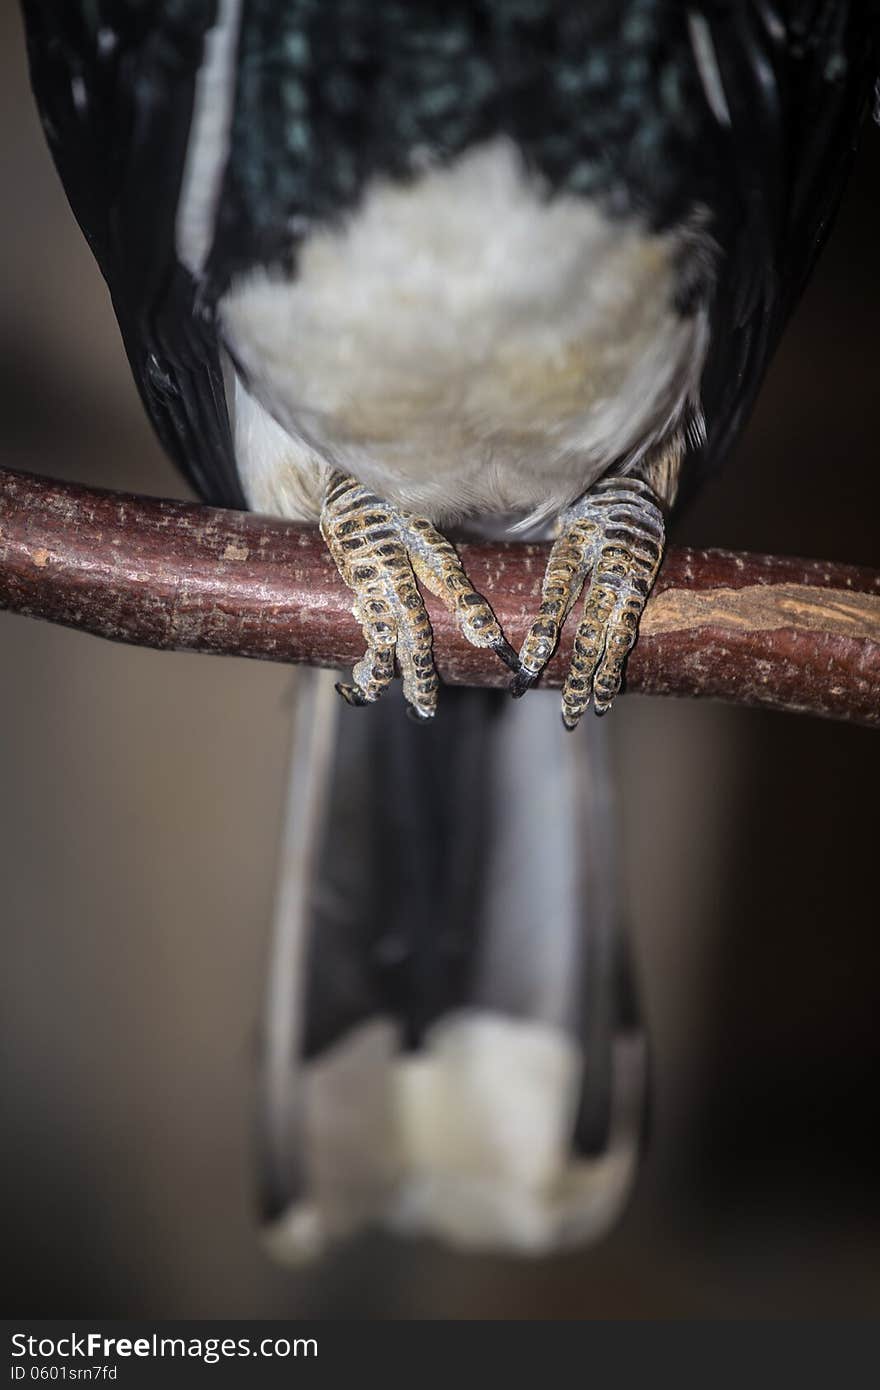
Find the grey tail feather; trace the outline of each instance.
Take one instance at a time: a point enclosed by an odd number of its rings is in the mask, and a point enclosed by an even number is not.
[[[416,727],[392,696],[367,709],[349,709],[335,696],[331,672],[298,673],[290,784],[266,1003],[260,1125],[266,1238],[278,1257],[295,1261],[369,1223],[437,1236],[460,1246],[537,1253],[597,1238],[611,1226],[625,1204],[636,1171],[646,1115],[647,1065],[618,893],[606,725],[588,717],[573,737],[562,730],[554,696],[537,690],[518,703],[495,691],[444,690],[435,722]]]

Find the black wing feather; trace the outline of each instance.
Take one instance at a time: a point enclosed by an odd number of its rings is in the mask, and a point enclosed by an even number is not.
[[[109,286],[130,363],[146,409],[162,443],[200,495],[213,505],[245,506],[236,470],[216,328],[211,310],[200,302],[196,281],[176,257],[175,219],[204,36],[214,19],[215,0],[127,3],[43,0],[23,0],[33,88],[50,147],[72,207]]]
[[[724,170],[714,211],[716,235],[723,252],[713,310],[711,349],[701,389],[707,424],[707,443],[691,460],[688,482],[692,485],[707,464],[715,465],[728,452],[744,425],[786,321],[798,301],[826,237],[844,189],[871,98],[878,67],[878,6],[869,0],[756,0],[748,4],[713,4],[700,7],[711,30],[731,123],[720,135],[719,151]]]

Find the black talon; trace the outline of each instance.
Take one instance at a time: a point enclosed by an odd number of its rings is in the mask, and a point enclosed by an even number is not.
[[[352,685],[345,685],[338,681],[335,685],[335,690],[345,701],[348,705],[360,707],[366,706],[368,702],[360,690],[356,687]]]
[[[537,679],[536,675],[520,667],[509,687],[510,694],[516,699],[521,698],[535,683]]]
[[[502,637],[496,642],[492,644],[493,649],[505,665],[512,671],[518,675],[521,669],[518,653],[516,651],[507,640]]]
[[[414,705],[407,703],[406,708],[406,713],[409,719],[418,724],[425,724],[431,721],[433,717],[433,713],[425,713],[417,709]]]

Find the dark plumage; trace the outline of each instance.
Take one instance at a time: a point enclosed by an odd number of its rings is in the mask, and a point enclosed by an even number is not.
[[[289,220],[333,221],[357,202],[367,182],[379,173],[407,181],[427,155],[442,162],[501,133],[513,138],[549,190],[603,197],[621,212],[636,204],[658,228],[682,219],[706,188],[714,161],[706,144],[708,122],[690,51],[684,8],[651,0],[591,4],[515,3],[493,0],[426,5],[292,2],[281,13],[272,0],[260,0],[244,13],[239,90],[223,203],[224,212],[214,258],[220,280],[234,267],[252,263],[256,246],[268,258],[290,253]]]

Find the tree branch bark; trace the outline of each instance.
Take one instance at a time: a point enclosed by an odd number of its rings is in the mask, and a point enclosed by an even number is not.
[[[315,528],[186,503],[95,490],[0,470],[0,607],[120,641],[160,648],[343,667],[359,658],[364,643],[350,609],[350,598]],[[644,693],[710,697],[880,726],[880,575],[854,566],[707,550],[673,549],[667,554],[627,669],[626,688]],[[475,586],[489,598],[509,640],[517,646],[537,608],[547,546],[506,543],[461,546],[464,563]],[[427,595],[440,676],[449,683],[503,686],[510,677],[494,655],[468,646],[445,611]],[[542,683],[559,686],[569,658],[575,623],[570,621]]]

